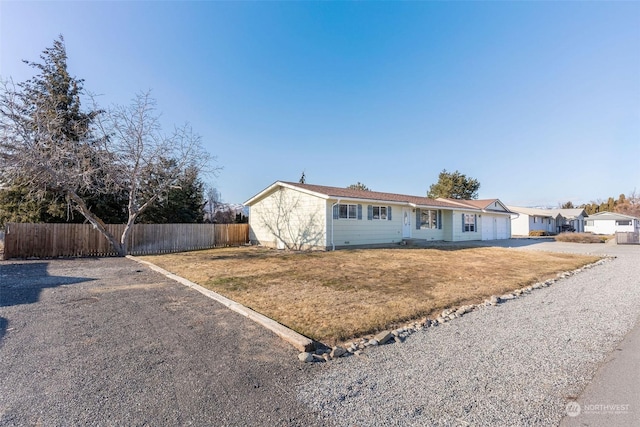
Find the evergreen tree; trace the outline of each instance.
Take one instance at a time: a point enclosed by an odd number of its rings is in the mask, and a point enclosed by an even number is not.
[[[567,202],[561,205],[561,209],[573,209],[574,207],[573,203],[570,201]]]
[[[426,196],[432,198],[472,199],[477,199],[480,186],[480,184],[478,180],[471,178],[457,171],[450,173],[445,170],[439,173],[439,178],[437,183],[431,185]]]
[[[349,185],[347,188],[350,189],[366,191],[371,191],[366,185],[358,181],[356,184]]]
[[[166,194],[151,205],[139,216],[139,223],[202,223],[204,219],[204,185],[198,177],[197,171],[193,169],[188,169],[180,178],[176,185],[172,186]]]
[[[0,230],[9,222],[28,222],[32,223],[53,222],[63,222],[67,220],[67,213],[66,204],[60,200],[56,199],[51,193],[45,193],[44,196],[37,197],[29,192],[24,186],[15,185],[9,188],[0,189]]]

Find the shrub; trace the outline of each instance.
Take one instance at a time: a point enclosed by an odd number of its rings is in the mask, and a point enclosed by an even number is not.
[[[564,242],[585,243],[602,243],[606,242],[607,238],[606,236],[597,236],[593,234],[589,233],[584,233],[564,232],[566,233],[561,233],[554,237],[556,241]]]
[[[529,232],[529,236],[535,237],[544,236],[548,236],[548,232],[543,230],[533,230]]]

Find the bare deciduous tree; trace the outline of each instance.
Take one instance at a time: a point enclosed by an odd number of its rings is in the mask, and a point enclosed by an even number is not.
[[[130,105],[103,111],[95,106],[90,112],[81,110],[82,81],[70,76],[67,71],[65,47],[61,36],[51,48],[46,49],[41,56],[43,64],[26,62],[40,72],[35,77],[17,85],[10,81],[2,82],[0,98],[0,185],[16,185],[38,194],[52,194],[63,197],[72,208],[79,212],[108,239],[120,255],[127,254],[127,239],[133,224],[140,214],[178,182],[182,173],[189,168],[198,172],[204,171],[211,159],[202,146],[200,137],[187,125],[177,128],[168,136],[162,134],[154,101],[148,92],[137,95]],[[124,191],[128,200],[128,218],[124,233],[118,238],[110,234],[102,220],[86,204],[86,195],[113,194]]]
[[[219,209],[219,207],[223,204],[221,194],[218,190],[213,184],[209,184],[206,188],[205,193],[205,199],[206,211],[205,222],[214,222],[214,218],[216,213]]]
[[[178,185],[180,179],[186,170],[216,173],[208,168],[211,158],[202,146],[200,136],[194,133],[190,125],[186,124],[177,128],[169,136],[162,134],[155,101],[148,92],[138,94],[129,106],[116,106],[97,119],[98,128],[105,137],[107,149],[113,159],[109,166],[109,170],[114,186],[128,195],[128,218],[124,232],[115,246],[120,253],[126,253],[126,246],[128,235],[138,216],[157,200],[165,195],[174,186]]]

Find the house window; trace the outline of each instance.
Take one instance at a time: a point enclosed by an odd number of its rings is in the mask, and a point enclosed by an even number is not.
[[[537,221],[537,217],[534,216],[533,219],[533,220],[534,225]]]
[[[372,219],[375,220],[387,220],[387,207],[385,206],[373,206],[372,209]]]
[[[438,210],[420,210],[420,229],[438,229]]]
[[[592,220],[586,220],[585,222],[585,226],[594,226],[594,221]]]
[[[476,215],[474,214],[463,214],[463,232],[475,232],[476,230]]]
[[[379,206],[367,205],[367,220],[392,220],[392,210],[391,206]],[[361,219],[360,213],[358,213],[358,219]]]
[[[631,220],[617,220],[616,223],[616,225],[621,226],[627,226],[631,225]]]
[[[357,217],[357,205],[353,204],[340,204],[339,207],[339,218],[342,219],[356,219]]]

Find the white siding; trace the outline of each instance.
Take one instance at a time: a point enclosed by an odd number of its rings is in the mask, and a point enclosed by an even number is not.
[[[511,217],[511,231],[513,235],[522,236],[529,236],[530,224],[533,220],[527,215],[522,213],[517,217]]]
[[[444,240],[445,233],[444,232],[444,227],[441,229],[416,229],[412,229],[412,238],[418,239],[422,239],[432,241],[440,241]]]
[[[377,206],[391,206],[391,220],[368,219],[368,204],[361,202],[351,202],[347,200],[341,200],[340,204],[354,204],[362,206],[362,219],[333,219],[333,205],[336,200],[327,202],[326,210],[327,226],[327,238],[328,246],[332,246],[332,234],[333,236],[333,243],[337,247],[378,244],[395,243],[402,241],[402,205],[371,204]]]
[[[272,192],[251,206],[249,219],[250,229],[250,240],[255,243],[273,247],[296,249],[323,248],[327,247],[326,232],[326,200],[321,198],[283,187]]]
[[[637,231],[637,220],[631,220],[631,225],[616,225],[616,221],[612,219],[591,219],[587,218],[585,221],[585,225],[584,228],[585,232],[590,232],[596,234],[602,234],[607,235],[614,234],[617,232],[632,232]],[[593,225],[586,225],[592,222],[593,222]]]
[[[467,212],[453,211],[452,220],[451,224],[452,228],[451,241],[464,241],[481,240],[481,217],[477,217],[477,224],[476,231],[472,232],[467,232],[463,231],[463,216],[465,213],[479,215],[475,212]]]
[[[511,217],[511,231],[513,235],[520,236],[528,236],[531,231],[544,231],[552,233],[556,232],[556,220],[552,218],[538,215],[528,215],[521,212],[517,218]]]
[[[418,220],[417,216],[418,212],[412,210],[412,221],[411,228],[412,238],[419,239],[423,239],[429,241],[441,241],[445,240],[444,223],[445,220],[444,217],[447,211],[435,209],[428,209],[431,210],[440,211],[440,220],[441,224],[439,226],[440,228],[431,229],[425,228],[419,228]]]

